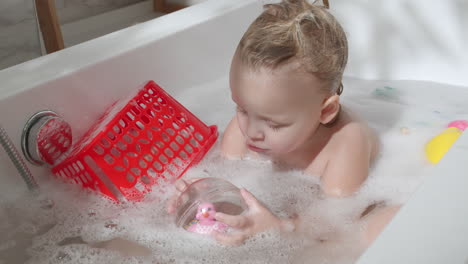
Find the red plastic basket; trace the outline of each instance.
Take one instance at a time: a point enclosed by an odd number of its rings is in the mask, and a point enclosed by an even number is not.
[[[53,167],[52,171],[57,177],[73,181],[83,187],[99,191],[115,200],[120,200],[122,196],[129,200],[139,200],[161,179],[172,181],[178,178],[192,165],[200,161],[216,140],[218,135],[216,126],[207,126],[161,88],[154,81],[150,81],[130,100],[114,104],[98,121],[72,149],[67,158]]]

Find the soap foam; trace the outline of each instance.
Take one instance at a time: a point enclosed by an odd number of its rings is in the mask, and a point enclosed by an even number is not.
[[[359,192],[348,198],[327,198],[320,190],[320,182],[316,177],[305,175],[299,171],[280,171],[268,161],[244,160],[227,160],[220,156],[219,140],[201,163],[187,171],[185,178],[206,177],[219,177],[250,191],[278,216],[285,217],[300,216],[303,221],[294,234],[281,234],[271,231],[256,235],[237,248],[219,245],[210,238],[187,232],[175,226],[174,216],[166,214],[166,203],[175,189],[172,185],[162,183],[160,188],[155,188],[142,202],[114,204],[98,195],[84,192],[76,186],[52,181],[41,185],[41,195],[36,199],[26,197],[13,203],[0,203],[2,241],[0,245],[0,263],[91,263],[322,263],[353,263],[365,249],[361,241],[365,223],[360,214],[373,203],[403,204],[422,182],[425,175],[432,167],[426,163],[422,148],[428,139],[440,132],[446,123],[468,114],[462,106],[468,90],[445,85],[420,82],[398,81],[387,82],[346,79],[342,102],[369,122],[381,137],[381,152],[366,181]],[[207,124],[217,124],[222,132],[234,114],[234,106],[229,97],[226,77],[200,87],[195,87],[173,96]],[[451,95],[443,105],[439,105],[439,101],[447,93]],[[192,98],[207,98],[203,104]],[[136,254],[146,250],[151,253],[144,255]],[[421,89],[428,86],[432,88],[421,93]]]

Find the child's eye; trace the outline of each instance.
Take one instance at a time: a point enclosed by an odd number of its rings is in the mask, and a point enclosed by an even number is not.
[[[275,122],[267,120],[267,123],[268,127],[274,131],[277,131],[283,128],[290,126],[290,124],[279,124]]]
[[[279,125],[276,125],[271,124],[267,125],[270,126],[268,127],[275,131],[277,131],[283,126]]]

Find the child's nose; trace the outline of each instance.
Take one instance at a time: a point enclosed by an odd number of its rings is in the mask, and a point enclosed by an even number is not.
[[[249,124],[247,130],[247,135],[251,141],[260,141],[264,139],[264,135],[262,131],[254,124]]]

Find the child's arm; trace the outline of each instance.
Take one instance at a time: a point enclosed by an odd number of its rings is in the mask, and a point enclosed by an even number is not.
[[[344,130],[338,146],[335,152],[331,154],[331,157],[328,162],[321,180],[322,188],[327,195],[339,197],[349,196],[358,190],[363,182],[365,181],[368,175],[370,163],[371,147],[369,136],[364,127],[354,124],[344,128]]]
[[[238,124],[236,116],[230,121],[230,122],[224,132],[223,137],[221,143],[221,150],[223,154],[227,157],[236,159],[241,158],[247,153],[247,149],[244,136],[241,131]]]

